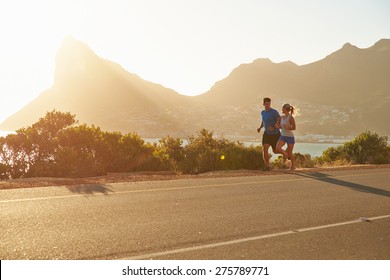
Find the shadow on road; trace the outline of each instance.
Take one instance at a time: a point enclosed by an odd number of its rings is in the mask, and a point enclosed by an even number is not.
[[[385,190],[372,187],[351,182],[338,179],[335,178],[330,176],[330,175],[318,172],[313,172],[315,173],[295,173],[295,174],[303,177],[310,178],[320,181],[337,185],[350,188],[356,191],[364,192],[366,193],[370,193],[387,197],[390,197],[390,191]]]
[[[100,193],[106,195],[113,192],[109,186],[108,185],[100,184],[83,184],[79,185],[67,186],[67,189],[71,192],[81,194],[92,195],[98,193]]]

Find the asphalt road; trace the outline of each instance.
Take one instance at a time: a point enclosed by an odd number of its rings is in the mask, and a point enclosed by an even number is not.
[[[390,259],[390,168],[357,170],[286,174],[227,178],[189,179],[179,180],[87,185],[5,190],[0,190],[0,259],[304,259]]]

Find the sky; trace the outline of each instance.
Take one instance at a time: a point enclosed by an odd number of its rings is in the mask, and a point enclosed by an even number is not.
[[[287,1],[275,0],[33,0],[0,0],[0,90],[1,98],[0,123],[37,97],[53,85],[56,53],[65,37],[70,36],[85,43],[100,57],[119,63],[122,67],[148,81],[157,83],[186,95],[195,95],[204,93],[218,81],[228,76],[233,69],[244,63],[250,63],[257,58],[268,58],[276,63],[289,60],[299,65],[311,63],[324,58],[348,42],[360,48],[368,48],[383,38],[390,38],[390,0],[291,0]]]

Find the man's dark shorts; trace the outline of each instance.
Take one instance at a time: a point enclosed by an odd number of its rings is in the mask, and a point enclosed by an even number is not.
[[[270,134],[264,133],[262,139],[262,145],[267,144],[271,146],[272,146],[273,150],[276,150],[276,146],[280,136],[280,133],[274,134]]]

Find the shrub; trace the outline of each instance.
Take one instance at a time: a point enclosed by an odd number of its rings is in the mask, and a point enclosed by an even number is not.
[[[232,144],[229,148],[221,152],[220,158],[219,162],[222,167],[218,169],[226,170],[230,170],[247,169],[254,170],[263,168],[265,166],[262,155],[262,146],[252,146],[246,147],[241,143],[237,142]],[[221,156],[223,156],[225,160],[221,160]]]
[[[311,157],[311,155],[307,154],[294,153],[294,158],[296,163],[296,167],[307,168],[312,168],[315,166],[315,162]]]
[[[210,171],[219,170],[254,169],[258,169],[264,166],[261,147],[246,147],[242,144],[238,142],[234,142],[224,139],[215,139],[212,132],[203,129],[195,136],[188,137],[188,144],[184,146],[182,140],[173,138],[168,136],[161,139],[155,150],[155,156],[160,159],[162,163],[165,167],[180,173],[196,174]]]
[[[161,139],[157,145],[146,144],[142,138],[136,133],[130,133],[123,135],[118,132],[104,132],[99,127],[84,125],[77,125],[74,114],[52,111],[31,126],[17,130],[15,134],[0,138],[0,179],[44,176],[81,177],[101,175],[111,172],[121,172],[167,170],[172,170],[176,172],[194,174],[217,170],[258,169],[264,167],[261,146],[253,147],[246,147],[242,143],[230,141],[222,138],[214,138],[213,132],[203,129],[195,136],[188,137],[188,144],[183,146],[183,140],[167,136]],[[294,154],[297,167],[314,167],[315,163],[326,164],[337,162],[366,163],[390,163],[390,148],[387,142],[387,137],[380,137],[377,133],[366,132],[361,134],[351,141],[337,147],[332,147],[323,152],[322,156],[313,160],[310,155]],[[275,166],[286,167],[280,155],[274,162]]]
[[[327,149],[323,152],[321,157],[317,158],[320,163],[329,163],[334,162],[339,159],[342,158],[344,158],[345,155],[343,154],[344,152],[343,146],[339,146],[335,147],[331,147]]]
[[[182,172],[186,173],[195,174],[202,173],[217,169],[217,167],[220,151],[218,140],[213,138],[213,132],[210,132],[202,128],[197,137],[191,136],[188,139],[188,144],[184,148],[184,156],[183,160],[179,164],[179,168]]]
[[[355,138],[351,141],[347,142],[340,146],[336,147],[331,147],[324,151],[322,155],[318,160],[323,163],[332,163],[336,161],[340,161],[349,162],[353,164],[363,164],[367,163],[372,164],[379,164],[390,163],[390,148],[387,142],[388,138],[379,136],[378,134],[367,131],[361,134]]]
[[[174,138],[169,136],[166,136],[159,140],[159,144],[154,147],[154,151],[153,153],[156,158],[160,161],[161,165],[160,169],[172,170],[177,172],[181,171],[179,166],[184,159],[185,155],[184,154],[183,140],[178,138]]]

